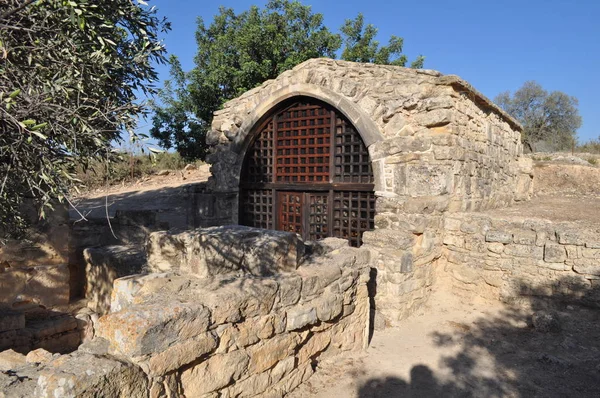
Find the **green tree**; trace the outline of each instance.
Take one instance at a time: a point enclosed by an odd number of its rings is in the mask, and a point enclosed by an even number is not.
[[[534,81],[528,81],[513,94],[507,91],[499,94],[495,99],[496,103],[521,123],[524,128],[522,139],[525,146],[531,151],[539,150],[543,147],[553,150],[569,149],[576,138],[577,130],[582,125],[582,119],[577,108],[578,104],[578,99],[559,91],[548,92],[538,83]]]
[[[111,143],[120,139],[122,131],[133,132],[138,117],[148,109],[136,100],[136,89],[149,93],[154,90],[151,82],[158,78],[151,63],[164,61],[165,50],[158,36],[169,24],[157,17],[155,10],[142,1],[122,0],[46,0],[42,1],[0,0],[0,143],[0,234],[12,233],[22,226],[21,205],[24,197],[33,198],[39,206],[41,217],[54,200],[68,200],[68,192],[75,180],[75,167],[111,155]]]
[[[347,19],[341,29],[344,40],[345,47],[342,54],[342,59],[349,61],[357,62],[381,64],[386,64],[398,66],[405,66],[407,62],[407,56],[402,54],[403,48],[403,39],[397,36],[392,35],[387,46],[380,46],[379,41],[375,40],[378,30],[373,24],[364,25],[364,16],[360,12],[355,19]],[[424,56],[419,56],[411,64],[411,68],[422,68],[424,63]]]
[[[164,148],[175,148],[187,159],[203,158],[207,148],[203,140],[212,121],[213,112],[219,109],[223,103],[247,91],[311,58],[324,57],[334,58],[342,45],[343,37],[347,47],[342,58],[354,61],[404,65],[406,58],[402,54],[402,39],[392,35],[389,46],[380,47],[374,38],[378,30],[371,25],[364,26],[363,18],[360,14],[352,24],[348,20],[342,30],[342,35],[332,32],[323,25],[323,15],[311,12],[311,8],[297,1],[281,0],[270,0],[263,10],[255,6],[239,14],[228,8],[222,8],[208,28],[202,19],[198,20],[196,35],[198,50],[195,60],[195,67],[188,73],[183,72],[177,58],[171,58],[171,79],[167,81],[156,103],[151,133]],[[424,59],[420,56],[411,66],[421,67]]]
[[[201,112],[200,106],[193,101],[188,88],[190,81],[188,77],[184,72],[178,59],[175,55],[171,55],[169,62],[171,79],[164,82],[164,86],[158,93],[158,99],[162,105],[154,107],[155,113],[152,120],[152,127],[149,133],[158,140],[159,145],[166,149],[176,148],[179,154],[186,160],[199,159],[205,159],[207,148],[205,141],[206,133],[209,127],[206,121],[197,117],[196,114]]]

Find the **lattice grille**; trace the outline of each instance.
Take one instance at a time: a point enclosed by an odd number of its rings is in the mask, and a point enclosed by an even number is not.
[[[323,107],[315,104],[299,104],[278,114],[276,118],[277,127],[276,182],[329,182],[330,174],[329,168],[331,131],[331,112]]]
[[[335,137],[335,169],[334,182],[363,183],[372,183],[374,179],[367,149],[358,132],[342,117],[336,116]]]
[[[242,212],[240,212],[242,226],[243,225],[259,228],[270,229],[274,227],[274,224],[272,219],[273,211],[272,213],[273,199],[271,190],[242,190],[240,196],[240,203]]]
[[[279,217],[279,230],[290,232],[294,232],[302,235],[303,231],[302,225],[303,221],[303,206],[302,193],[290,192],[279,192],[278,195]]]
[[[258,135],[252,146],[250,148],[248,153],[242,178],[245,181],[251,183],[267,183],[273,181],[273,124],[271,121]]]
[[[371,192],[342,192],[334,191],[333,218],[333,236],[348,239],[353,247],[362,245],[362,236],[363,232],[374,229],[375,203],[375,195]]]
[[[329,218],[328,213],[328,194],[308,194],[308,236],[310,240],[316,240],[325,238],[329,236],[329,227],[328,222]]]
[[[374,229],[375,197],[372,191],[374,179],[367,149],[357,131],[347,119],[328,105],[319,101],[303,97],[295,102],[289,101],[271,114],[270,118],[263,123],[248,151],[242,172],[240,184],[240,223],[261,228],[282,230],[300,234],[305,239],[316,240],[331,236],[348,239],[353,246],[360,246],[363,232]]]

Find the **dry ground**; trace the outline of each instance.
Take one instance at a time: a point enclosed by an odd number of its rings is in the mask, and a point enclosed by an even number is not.
[[[600,310],[574,306],[561,306],[556,308],[563,330],[556,333],[542,333],[531,326],[531,314],[537,310],[536,306],[514,307],[497,302],[471,301],[450,293],[437,291],[424,309],[404,321],[399,328],[376,331],[365,354],[351,356],[344,359],[320,364],[314,376],[291,394],[291,398],[311,397],[316,398],[343,397],[348,398],[421,397],[600,397]]]

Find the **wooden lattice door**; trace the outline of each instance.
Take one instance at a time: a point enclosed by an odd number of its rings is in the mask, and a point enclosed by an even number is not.
[[[272,112],[251,134],[251,139],[243,166],[240,187],[240,221],[243,225],[296,232],[306,239],[314,240],[332,236],[348,239],[352,245],[359,246],[362,242],[362,232],[374,229],[375,199],[373,191],[373,175],[367,149],[357,131],[343,115],[325,103],[310,98],[298,97],[283,104]]]

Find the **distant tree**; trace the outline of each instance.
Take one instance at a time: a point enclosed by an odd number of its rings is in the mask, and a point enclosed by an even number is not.
[[[105,158],[111,150],[111,143],[120,139],[121,131],[132,131],[139,116],[147,109],[136,100],[135,90],[153,91],[151,83],[158,78],[152,63],[163,61],[165,49],[157,35],[169,25],[142,1],[120,0],[91,1],[87,0],[46,0],[42,1],[0,0],[0,236],[16,232],[22,225],[21,204],[24,197],[31,197],[38,203],[41,216],[54,200],[67,200],[69,188],[75,180],[75,165],[84,166],[95,159]]]
[[[499,94],[494,101],[522,124],[524,128],[522,139],[524,144],[532,151],[536,150],[536,147],[543,143],[555,150],[570,148],[576,137],[576,132],[583,122],[579,114],[577,98],[558,91],[554,91],[550,93],[543,89],[541,85],[534,81],[526,81],[523,86],[512,95],[509,91]]]
[[[379,30],[373,24],[364,25],[364,16],[360,12],[355,19],[347,19],[341,29],[343,40],[345,47],[342,54],[342,59],[349,61],[366,63],[385,64],[400,66],[405,66],[407,62],[407,56],[402,54],[403,46],[403,38],[392,35],[387,46],[380,46],[380,44],[375,38]],[[410,65],[411,68],[422,68],[424,63],[424,56],[419,56]]]
[[[255,6],[239,14],[228,8],[222,8],[209,26],[199,17],[196,38],[198,46],[194,69],[184,74],[176,57],[171,57],[171,77],[161,91],[155,104],[155,112],[151,134],[164,148],[175,148],[186,160],[204,158],[206,151],[205,136],[211,124],[213,112],[220,108],[223,103],[247,91],[309,59],[320,57],[335,57],[342,44],[342,36],[332,32],[323,25],[323,15],[311,12],[311,8],[297,1],[281,0],[270,0],[263,10]],[[341,57],[349,60],[404,65],[406,57],[402,56],[402,39],[392,36],[389,45],[380,48],[378,42],[373,40],[378,30],[371,25],[364,28],[363,16],[359,15],[351,27],[341,29],[347,45],[353,48],[343,53],[368,55]],[[420,57],[411,66],[421,67],[424,58]]]
[[[158,140],[159,145],[166,149],[175,148],[185,160],[205,159],[207,148],[205,141],[206,133],[209,127],[206,121],[195,116],[202,113],[202,104],[195,103],[188,87],[191,81],[183,70],[179,61],[175,55],[171,55],[169,62],[171,67],[170,71],[171,79],[164,82],[163,88],[159,90],[158,96],[161,106],[154,106],[155,113],[152,120],[151,135]]]

